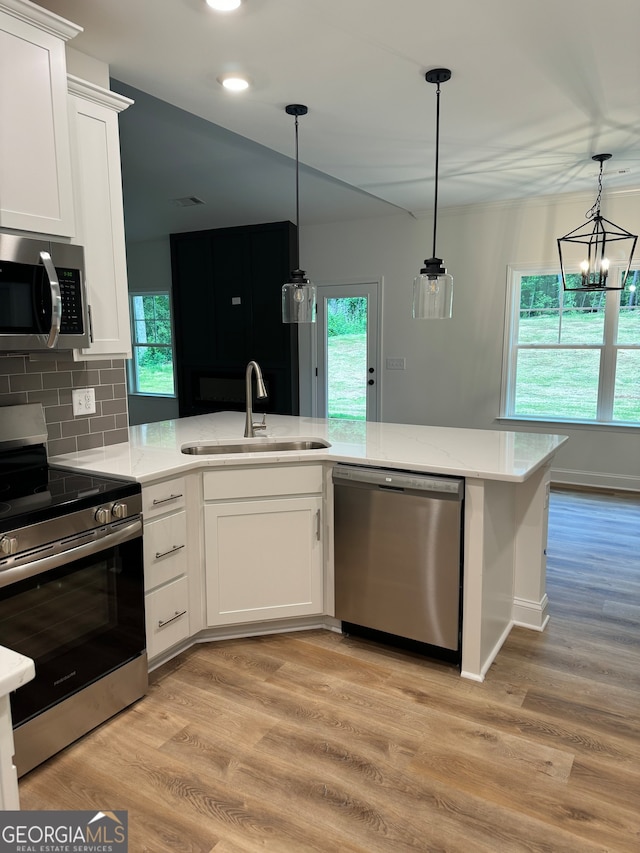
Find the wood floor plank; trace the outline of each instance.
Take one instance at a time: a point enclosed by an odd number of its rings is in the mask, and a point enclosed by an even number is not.
[[[482,798],[496,805],[536,819],[546,826],[566,831],[586,843],[613,844],[616,850],[636,853],[638,840],[638,815],[636,810],[618,805],[614,807],[611,802],[603,803],[600,797],[589,795],[584,790],[576,791],[563,780],[561,782],[541,772],[538,765],[533,770],[518,759],[509,761],[487,749],[484,756],[451,741],[445,740],[439,744],[428,743],[410,766],[468,793],[481,792]],[[492,764],[492,774],[486,774],[487,760]]]

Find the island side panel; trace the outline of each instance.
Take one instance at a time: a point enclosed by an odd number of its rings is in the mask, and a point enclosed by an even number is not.
[[[547,544],[551,462],[529,476],[525,482],[517,485],[516,494],[515,583],[514,589],[513,618],[514,624],[541,631],[545,628],[549,618],[548,611],[548,600],[546,592],[546,552]]]
[[[465,525],[462,658],[461,675],[481,682],[512,627],[512,610],[513,604],[516,519],[514,484],[495,481],[473,480],[467,477],[465,493]]]

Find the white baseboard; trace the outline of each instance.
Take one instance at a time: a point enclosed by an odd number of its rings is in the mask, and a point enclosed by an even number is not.
[[[546,592],[540,602],[533,601],[514,597],[512,609],[512,624],[534,630],[543,631],[549,620],[548,607],[549,609],[549,601]]]
[[[573,485],[607,490],[640,492],[640,478],[636,476],[604,474],[595,472],[551,468],[551,484]]]
[[[477,682],[483,682],[487,672],[492,664],[507,638],[515,622],[511,621],[505,628],[489,654],[484,661],[479,673],[467,671],[462,667],[460,676]],[[463,667],[464,665],[464,648],[463,650]]]
[[[149,661],[149,673],[197,643],[203,643],[221,640],[236,639],[280,633],[300,631],[321,628],[340,632],[342,624],[330,616],[316,616],[250,623],[214,628],[208,628],[177,644]]]

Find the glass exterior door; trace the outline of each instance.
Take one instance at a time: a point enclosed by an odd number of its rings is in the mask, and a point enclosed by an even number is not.
[[[373,421],[378,419],[378,297],[378,283],[352,285],[318,285],[317,344],[318,416],[348,420]]]

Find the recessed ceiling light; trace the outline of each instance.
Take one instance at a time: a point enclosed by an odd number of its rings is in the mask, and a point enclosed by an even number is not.
[[[227,73],[217,78],[221,85],[229,91],[238,92],[246,90],[250,85],[249,80],[246,76],[236,73]]]
[[[238,8],[241,4],[241,0],[206,0],[207,5],[215,10],[224,12],[228,11],[232,11]]]

